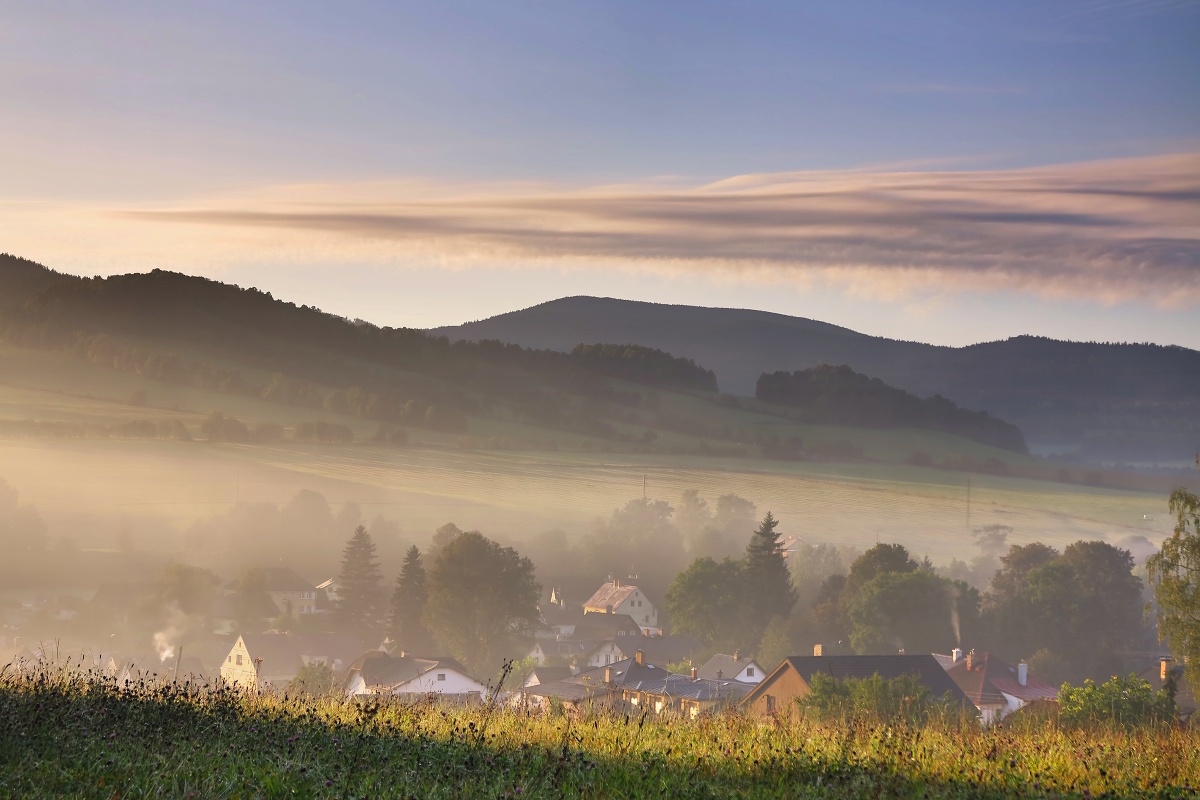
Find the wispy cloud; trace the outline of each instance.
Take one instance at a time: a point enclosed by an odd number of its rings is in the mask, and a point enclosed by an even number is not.
[[[254,251],[258,260],[271,260],[270,250],[309,248],[314,259],[362,259],[365,249],[376,248],[375,258],[399,262],[418,253],[462,264],[613,264],[628,269],[724,271],[729,274],[765,274],[776,280],[821,278],[876,293],[901,295],[915,287],[945,291],[1001,289],[1111,301],[1134,298],[1170,305],[1200,305],[1200,154],[1193,154],[1026,169],[964,172],[815,172],[744,176],[693,187],[547,188],[520,187],[429,198],[409,183],[397,197],[389,184],[297,187],[255,194],[252,202],[118,212],[122,219],[180,229],[184,226],[237,235],[236,246]]]

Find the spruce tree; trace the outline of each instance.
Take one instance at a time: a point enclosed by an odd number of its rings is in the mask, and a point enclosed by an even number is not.
[[[336,610],[339,620],[347,630],[366,636],[376,633],[380,620],[383,595],[382,576],[375,554],[375,544],[364,526],[359,525],[344,547],[341,571],[338,579],[341,598]]]
[[[784,555],[780,534],[776,530],[778,522],[769,511],[752,535],[746,550],[744,576],[751,626],[757,628],[759,636],[773,617],[789,615],[796,602],[796,595]]]
[[[402,651],[419,655],[431,655],[433,648],[432,638],[422,620],[428,596],[426,581],[426,573],[419,548],[413,545],[407,552],[392,594],[389,621],[389,635]]]

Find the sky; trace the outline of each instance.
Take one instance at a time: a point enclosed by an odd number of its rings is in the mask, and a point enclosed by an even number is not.
[[[819,319],[876,335],[957,345],[1028,333],[1080,340],[1200,344],[1200,0],[1062,0],[1052,3],[896,2],[310,3],[0,2],[0,249],[76,274],[99,275],[163,268],[259,287],[281,298],[386,325],[424,327],[461,323],[568,295],[587,294],[663,302],[755,308]]]

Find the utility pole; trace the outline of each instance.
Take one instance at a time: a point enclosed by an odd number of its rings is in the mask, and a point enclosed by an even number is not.
[[[967,478],[966,485],[966,520],[968,533],[971,529],[971,482],[970,478]]]

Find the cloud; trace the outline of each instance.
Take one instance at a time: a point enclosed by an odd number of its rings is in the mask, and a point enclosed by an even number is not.
[[[945,292],[1000,289],[1105,301],[1144,300],[1172,306],[1200,304],[1200,154],[1191,154],[1009,170],[901,172],[826,171],[742,176],[696,186],[510,187],[431,195],[413,184],[321,185],[257,191],[253,195],[184,207],[118,211],[121,220],[173,228],[202,228],[214,243],[236,232],[236,247],[249,249],[260,262],[272,258],[270,250],[303,250],[328,261],[373,259],[398,262],[417,254],[459,264],[616,265],[626,269],[710,271],[770,280],[818,279],[897,297],[915,288]]]

